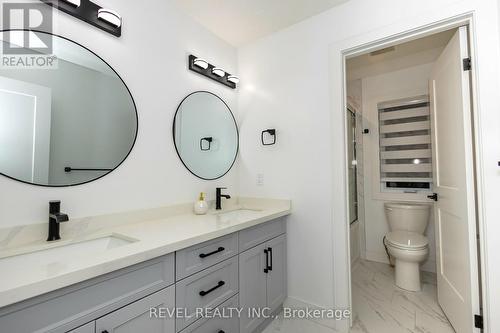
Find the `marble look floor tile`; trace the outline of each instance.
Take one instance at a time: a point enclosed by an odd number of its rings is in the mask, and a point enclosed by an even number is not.
[[[277,317],[262,333],[334,333],[335,330],[318,324],[306,319],[286,319],[281,317]]]
[[[435,273],[427,272],[421,272],[421,280],[423,284],[428,284],[437,285],[436,275]]]
[[[352,297],[354,318],[352,332],[359,333],[400,333],[405,332],[428,333],[442,333],[454,332],[437,302],[436,278],[435,274],[423,272],[422,277],[422,292],[411,292],[400,289],[394,284],[394,268],[385,264],[360,260],[359,264],[352,271]]]
[[[381,302],[375,299],[371,298],[365,294],[361,293],[362,294],[353,298],[353,306],[356,310],[357,315],[356,320],[371,333],[390,333],[415,332],[415,314],[395,307],[389,302]]]
[[[363,323],[358,319],[356,319],[353,321],[353,325],[351,328],[350,333],[370,333],[370,332],[367,327],[365,327]]]
[[[417,332],[422,333],[455,333],[454,329],[453,329],[449,323],[443,323],[442,321],[438,320],[424,312],[418,310],[416,314],[416,324]]]

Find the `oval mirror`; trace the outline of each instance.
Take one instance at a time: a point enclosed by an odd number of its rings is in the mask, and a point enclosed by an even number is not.
[[[46,33],[22,30],[0,32],[2,63],[0,67],[0,173],[13,179],[32,184],[47,186],[68,186],[86,183],[104,176],[119,166],[129,154],[135,142],[138,125],[136,107],[130,92],[121,78],[104,60],[88,49],[66,38]],[[25,35],[51,46],[46,51],[27,47],[23,43]]]
[[[238,128],[234,117],[230,109],[224,101],[215,94],[204,91],[198,91],[189,95],[182,101],[177,109],[174,119],[173,130],[174,143],[179,157],[188,170],[196,176],[206,180],[213,180],[221,177],[229,171],[234,163],[238,152]]]

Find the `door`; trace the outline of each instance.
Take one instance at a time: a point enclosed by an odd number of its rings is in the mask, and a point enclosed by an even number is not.
[[[240,319],[240,333],[253,332],[257,326],[265,320],[262,316],[252,315],[249,316],[249,312],[253,309],[264,309],[267,305],[267,299],[266,284],[267,274],[263,271],[266,267],[266,254],[267,248],[266,244],[262,244],[239,254],[240,284],[239,282],[240,292],[240,307],[243,308]]]
[[[86,324],[68,332],[69,333],[95,333],[95,322],[91,322],[87,324]]]
[[[42,184],[48,184],[49,168],[51,109],[51,92],[49,88],[18,80],[7,78],[0,75],[0,172],[20,180]]]
[[[175,318],[168,316],[168,313],[175,313],[173,310],[175,306],[175,286],[171,286],[122,308],[103,317],[96,321],[96,333],[175,333]],[[150,316],[150,309],[154,308],[158,309],[153,313],[161,314],[162,318],[157,315]]]
[[[267,305],[271,310],[271,312],[275,311],[284,301],[286,297],[287,288],[286,281],[286,236],[282,235],[269,241],[267,245],[269,259],[269,264],[271,268],[268,272],[267,277]]]
[[[463,59],[468,58],[468,37],[467,28],[460,27],[436,62],[431,73],[430,87],[431,93],[431,116],[433,143],[433,161],[435,188],[437,199],[434,206],[436,229],[438,293],[438,301],[453,326],[458,333],[480,332],[474,326],[474,315],[479,313],[479,297],[478,274],[474,186],[473,148],[471,115],[470,72],[464,70]]]

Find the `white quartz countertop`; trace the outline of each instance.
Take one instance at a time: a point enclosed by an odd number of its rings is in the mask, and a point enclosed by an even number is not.
[[[209,210],[209,214],[196,216],[192,212],[192,204],[180,205],[140,211],[77,219],[61,225],[61,234],[62,240],[49,243],[45,241],[48,224],[0,229],[0,308],[15,303],[92,278],[194,245],[235,232],[290,214],[291,210],[291,202],[286,200],[239,198],[225,202],[227,207],[222,213]],[[134,242],[107,250],[78,253],[74,256],[55,256],[53,261],[49,263],[30,262],[26,265],[14,265],[3,259],[52,248],[113,235]],[[240,213],[223,214],[240,209],[251,210]]]

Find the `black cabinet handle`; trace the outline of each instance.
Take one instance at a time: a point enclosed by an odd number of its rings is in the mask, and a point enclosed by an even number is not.
[[[264,270],[264,273],[268,273],[269,272],[268,268],[269,266],[269,259],[268,250],[266,249],[264,249],[264,251],[266,258],[266,262]]]
[[[106,330],[105,330],[103,331],[101,332],[103,333],[110,333]]]
[[[225,333],[225,331],[221,330],[219,330],[218,333]]]
[[[272,271],[273,267],[273,259],[272,248],[270,247],[269,246],[268,251],[270,258],[270,265],[268,266],[268,270],[271,271]]]
[[[199,294],[201,296],[205,296],[226,284],[225,283],[224,281],[219,281],[217,285],[210,289],[206,291],[200,291]]]
[[[431,194],[433,195],[429,195],[426,197],[435,201],[438,201],[438,194],[436,193]]]
[[[203,253],[198,256],[201,258],[205,258],[212,255],[216,254],[225,250],[225,248],[223,247],[219,247],[218,249],[212,252],[208,253]]]

